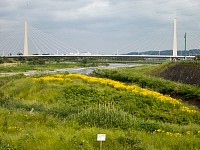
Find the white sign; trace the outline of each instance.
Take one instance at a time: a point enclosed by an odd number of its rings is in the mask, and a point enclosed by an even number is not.
[[[97,141],[105,141],[106,139],[106,134],[97,134]]]

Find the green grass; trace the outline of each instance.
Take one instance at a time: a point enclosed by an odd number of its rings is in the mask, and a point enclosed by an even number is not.
[[[41,71],[49,70],[50,71],[57,69],[71,68],[76,67],[91,67],[104,66],[108,65],[108,64],[104,62],[92,61],[85,59],[75,59],[69,60],[55,59],[49,59],[51,58],[46,59],[42,58],[40,59],[36,57],[37,58],[27,58],[23,60],[13,60],[9,62],[6,64],[0,62],[0,73],[15,72],[24,72],[32,70]],[[0,60],[1,62],[1,58]]]
[[[23,64],[19,64],[15,66],[0,66],[0,73],[9,72],[24,72],[30,70],[39,70],[37,71],[52,70],[65,68],[69,68],[77,66],[78,64],[71,62],[73,63],[56,63],[41,65],[35,65]]]
[[[84,127],[80,126],[75,122],[70,122],[66,119],[60,119],[55,117],[47,116],[43,114],[36,112],[32,114],[26,111],[10,110],[0,108],[2,123],[0,133],[1,131],[0,141],[1,149],[66,149],[86,149],[90,150],[99,148],[99,144],[96,140],[96,135],[100,133],[105,133],[107,137],[105,142],[103,142],[103,148],[108,150],[123,149],[158,149],[181,149],[185,150],[190,149],[199,149],[199,135],[195,134],[187,135],[185,134],[180,137],[176,137],[175,135],[166,135],[166,133],[149,133],[143,130],[139,131],[133,129],[123,130],[119,128],[111,128],[107,129],[92,127]],[[191,130],[191,126],[187,126]],[[12,129],[11,127],[17,127]]]
[[[21,100],[31,102],[29,101],[43,103],[47,105],[53,105],[57,104],[61,107],[65,107],[65,105],[69,105],[73,108],[76,109],[80,107],[80,109],[93,105],[113,103],[117,107],[128,112],[129,113],[137,117],[141,117],[147,119],[152,119],[160,121],[167,122],[183,124],[187,124],[190,122],[194,123],[198,123],[198,119],[199,115],[190,114],[190,119],[185,119],[185,113],[179,111],[179,107],[175,107],[169,103],[165,103],[155,100],[155,98],[132,93],[133,92],[119,91],[110,87],[107,87],[94,84],[88,84],[84,83],[79,80],[75,79],[75,81],[71,83],[61,83],[56,81],[52,83],[48,81],[40,81],[36,82],[30,78],[20,79],[9,83],[2,87],[3,92],[5,96],[15,99],[17,98]],[[6,89],[5,92],[3,89]]]
[[[168,63],[164,63],[166,64],[158,65],[146,65],[133,67],[125,68],[101,70],[96,70],[93,74],[93,76],[102,77],[111,79],[124,82],[131,84],[136,84],[142,87],[154,90],[164,94],[171,95],[176,98],[180,98],[183,100],[190,101],[195,100],[199,101],[200,99],[200,88],[196,86],[174,82],[169,80],[165,80],[161,78],[153,76],[152,77],[152,72],[155,72],[154,75],[157,74],[168,65]]]
[[[200,112],[194,114],[183,112],[170,104],[157,101],[153,98],[120,90],[115,89],[110,86],[85,82],[80,79],[72,78],[73,82],[59,81],[34,81],[31,77],[18,76],[13,77],[7,77],[1,78],[0,97],[0,149],[75,149],[92,150],[99,149],[99,144],[96,140],[97,133],[106,133],[106,140],[103,144],[103,149],[108,150],[125,149],[154,150],[162,150],[181,149],[185,150],[192,149],[200,149],[200,128],[199,124]],[[140,69],[144,71],[149,67]]]

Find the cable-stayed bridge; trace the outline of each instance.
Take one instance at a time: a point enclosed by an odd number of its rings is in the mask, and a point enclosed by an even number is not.
[[[78,49],[72,46],[65,42],[63,42],[56,38],[30,25],[26,22],[23,30],[17,31],[5,37],[0,35],[0,57],[27,57],[31,56],[44,57],[46,56],[51,57],[102,57],[100,56],[109,57],[134,57],[157,58],[173,58],[177,57],[181,58],[188,57],[193,57],[200,54],[200,34],[197,32],[191,32],[191,29],[180,24],[177,25],[175,18],[173,23],[169,23],[169,24],[151,33],[146,35],[141,39],[136,40],[122,47],[117,49],[111,54],[93,54],[89,52],[85,53],[80,52]]]
[[[36,55],[48,54],[53,55],[65,54],[69,55],[72,54],[77,53],[77,49],[76,49],[69,45],[51,36],[32,26],[28,25],[27,21],[25,24],[24,30],[22,30],[12,33],[8,36],[3,39],[0,38],[1,39],[0,44],[0,52],[1,56],[14,55],[21,55],[25,56]]]

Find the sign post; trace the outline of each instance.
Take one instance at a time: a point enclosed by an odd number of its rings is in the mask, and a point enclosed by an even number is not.
[[[104,140],[105,142],[106,138],[106,134],[97,134],[97,141],[101,142],[100,143],[100,150],[102,150],[102,144]]]

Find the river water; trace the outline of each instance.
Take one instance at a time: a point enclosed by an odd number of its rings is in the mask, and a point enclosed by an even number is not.
[[[23,74],[27,76],[29,76],[37,74],[50,74],[63,73],[67,72],[72,73],[84,74],[88,74],[92,73],[95,69],[107,69],[111,68],[128,67],[137,66],[141,64],[134,64],[118,63],[110,63],[109,66],[104,66],[92,67],[76,68],[69,68],[61,69],[57,69],[53,71],[31,71],[16,73],[0,73],[0,76],[7,76],[19,74]]]
[[[127,67],[137,66],[140,64],[127,64],[123,63],[125,64],[121,63],[110,63],[109,66],[103,66],[93,67],[77,68],[70,68],[62,69],[58,69],[54,71],[50,71],[52,72],[48,71],[48,73],[52,74],[50,73],[62,73],[66,72],[73,73],[84,74],[88,74],[92,73],[95,69],[107,69],[112,68]]]
[[[74,68],[60,69],[55,71],[62,73],[68,71],[66,72],[73,73],[84,74],[88,74],[92,73],[95,69],[106,69],[113,68],[126,67],[130,67],[135,66],[140,64],[127,64],[123,63],[125,64],[119,63],[110,63],[109,66],[102,66],[94,67],[78,68]]]

